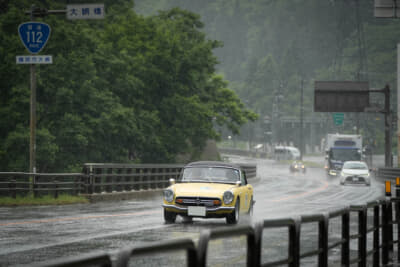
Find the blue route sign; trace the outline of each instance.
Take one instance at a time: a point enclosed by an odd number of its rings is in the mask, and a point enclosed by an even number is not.
[[[49,38],[51,30],[49,25],[45,23],[39,22],[26,22],[19,25],[18,30],[21,41],[30,53],[35,54],[39,53],[43,48],[46,44]]]

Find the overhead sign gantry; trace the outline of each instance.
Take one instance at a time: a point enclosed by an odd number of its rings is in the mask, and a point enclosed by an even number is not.
[[[385,167],[392,167],[391,142],[391,133],[392,129],[390,105],[390,89],[387,84],[383,89],[369,89],[368,82],[346,81],[315,81],[314,100],[314,112],[379,112],[385,114]],[[385,96],[385,105],[383,109],[379,110],[371,110],[369,103],[369,93],[383,93]]]

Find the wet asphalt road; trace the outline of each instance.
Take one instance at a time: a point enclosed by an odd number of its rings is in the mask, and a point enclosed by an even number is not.
[[[164,224],[161,206],[161,193],[150,195],[144,199],[133,199],[127,201],[72,205],[55,207],[51,206],[33,207],[0,207],[0,266],[15,266],[37,264],[47,260],[80,255],[85,253],[102,252],[106,251],[112,254],[125,248],[138,246],[162,240],[168,240],[178,238],[191,238],[197,242],[201,230],[226,226],[224,219],[214,219],[208,220],[196,219],[190,224],[183,223],[178,216],[177,223],[172,225]],[[286,217],[299,215],[320,213],[350,205],[363,204],[383,197],[384,190],[383,185],[373,180],[371,187],[361,186],[340,186],[338,179],[328,179],[321,168],[308,169],[307,174],[290,174],[287,165],[275,165],[274,161],[262,159],[248,159],[236,157],[230,159],[235,162],[257,162],[258,180],[253,182],[256,203],[252,220],[244,220],[240,223],[253,223],[265,219]],[[269,251],[278,255],[286,248],[279,249],[282,243],[276,239],[283,235],[278,231],[273,234],[266,244],[271,247]],[[301,238],[312,239],[311,235],[303,234]],[[245,263],[243,258],[237,261],[238,265]],[[219,249],[209,249],[211,254]],[[216,255],[215,264],[220,264]],[[240,240],[235,244],[240,244],[244,240]]]

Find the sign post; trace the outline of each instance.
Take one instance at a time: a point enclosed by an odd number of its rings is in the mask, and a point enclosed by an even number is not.
[[[369,103],[369,93],[383,93],[385,97],[385,104],[384,109],[376,112],[382,112],[385,116],[385,167],[392,167],[391,144],[391,127],[390,92],[389,86],[387,85],[382,89],[369,89],[368,82],[336,81],[315,81],[314,102],[314,112],[367,112],[370,110]],[[335,123],[336,125],[336,120],[334,116]],[[339,117],[337,123],[339,123]]]
[[[32,173],[36,173],[36,64],[52,64],[52,56],[48,55],[35,55],[38,53],[44,48],[49,38],[51,30],[50,26],[45,23],[35,22],[35,17],[45,17],[52,14],[55,15],[63,15],[67,14],[67,19],[104,19],[104,4],[87,4],[83,5],[73,5],[67,6],[67,10],[48,10],[44,8],[39,8],[32,4],[30,11],[26,11],[25,14],[30,16],[30,22],[23,23],[19,26],[18,30],[21,41],[30,53],[30,55],[18,56],[16,58],[16,64],[30,64],[30,87],[31,91],[30,104],[30,164],[29,171]]]
[[[31,54],[31,56],[17,56],[17,64],[30,64],[30,87],[31,91],[30,102],[30,156],[29,173],[36,173],[36,101],[36,64],[48,64],[52,63],[51,55],[43,58],[40,56],[32,55],[40,52],[46,44],[49,38],[51,30],[49,24],[34,21],[35,17],[34,13],[35,9],[35,5],[32,5],[30,14],[31,16],[31,21],[23,23],[18,27],[18,32],[21,40],[25,47]]]

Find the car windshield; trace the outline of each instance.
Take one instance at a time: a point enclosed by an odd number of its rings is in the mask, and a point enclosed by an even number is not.
[[[331,153],[331,158],[334,160],[348,161],[353,160],[360,160],[361,156],[361,155],[358,150],[359,149],[342,149],[334,148],[336,149],[332,149],[330,153]]]
[[[345,166],[344,164],[343,169],[359,169],[364,170],[368,169],[366,165],[367,164],[361,163],[345,163]]]
[[[239,172],[237,169],[220,167],[188,167],[184,169],[182,176],[182,182],[209,182],[230,183],[234,183],[240,180]]]

